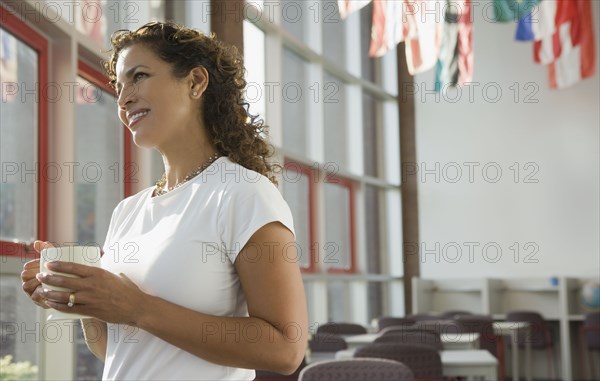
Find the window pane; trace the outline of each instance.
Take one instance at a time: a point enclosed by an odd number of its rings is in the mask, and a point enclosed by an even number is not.
[[[379,83],[377,70],[380,64],[381,58],[373,58],[368,55],[371,41],[371,31],[373,7],[372,2],[360,10],[360,23],[361,45],[360,49],[361,65],[361,70],[363,78],[375,83]]]
[[[75,113],[76,122],[75,147],[75,158],[80,170],[75,170],[76,195],[77,199],[76,218],[78,226],[77,231],[77,240],[82,244],[95,243],[102,245],[106,235],[113,209],[122,198],[123,184],[122,180],[124,167],[122,158],[123,146],[123,130],[117,115],[114,97],[78,76],[78,95]]]
[[[346,322],[349,314],[349,308],[348,304],[349,300],[349,294],[347,282],[341,281],[331,281],[327,283],[328,304],[328,321],[333,322]]]
[[[0,161],[2,165],[2,180],[0,184],[0,240],[10,240],[31,241],[36,237],[37,215],[36,207],[37,201],[37,177],[41,170],[37,161],[38,100],[39,92],[33,90],[39,88],[38,75],[38,60],[37,53],[5,30],[0,28],[0,71],[1,85],[0,142]]]
[[[325,101],[324,115],[325,160],[336,164],[339,169],[347,169],[347,152],[348,142],[346,110],[346,85],[338,78],[325,71],[324,78],[324,103]]]
[[[250,105],[250,113],[253,115],[258,115],[260,119],[266,120],[266,107],[265,78],[265,33],[249,21],[244,20],[244,59],[247,72],[246,77],[247,85],[245,99]]]
[[[299,265],[304,268],[310,268],[310,253],[311,244],[310,239],[310,204],[309,193],[310,181],[309,176],[299,171],[297,165],[289,163],[283,173],[283,182],[282,184],[284,197],[291,209],[294,221],[294,225],[296,236],[296,240],[298,247]]]
[[[383,293],[383,284],[380,282],[369,282],[367,291],[368,303],[368,321],[383,316],[383,302],[384,298]]]
[[[75,111],[76,125],[75,142],[75,155],[79,170],[75,171],[77,241],[81,244],[103,244],[107,231],[113,209],[122,198],[123,180],[123,131],[116,113],[115,98],[109,93],[104,91],[78,76],[78,93]],[[76,374],[78,380],[93,380],[101,378],[103,365],[88,349],[83,338],[82,330],[78,325],[75,329],[77,335],[76,364]]]
[[[0,278],[0,323],[2,327],[0,338],[2,342],[0,346],[0,359],[8,355],[12,356],[12,362],[28,362],[34,367],[24,367],[23,373],[26,373],[28,377],[22,379],[37,379],[37,366],[38,362],[37,353],[37,346],[40,339],[40,327],[37,321],[37,314],[36,307],[29,299],[22,290],[20,276],[14,275],[3,274]],[[6,369],[2,369],[3,374]],[[13,379],[9,377],[6,379]]]
[[[324,246],[319,248],[323,250],[322,256],[325,268],[329,268],[349,270],[352,263],[351,242],[350,205],[350,191],[347,187],[331,182],[324,183],[325,203],[325,233],[326,241]]]
[[[367,269],[369,273],[381,273],[381,256],[382,256],[380,243],[381,241],[380,232],[379,191],[379,189],[370,185],[365,185],[365,219],[364,221],[366,233],[366,243],[367,249],[366,253],[367,257]]]
[[[299,40],[304,41],[304,21],[309,16],[307,13],[307,9],[303,0],[283,0],[280,8],[278,6],[274,9],[281,9],[281,25]]]
[[[363,135],[364,157],[364,171],[366,175],[377,177],[378,175],[378,147],[379,129],[378,116],[381,111],[375,98],[367,92],[363,92]]]
[[[306,122],[307,104],[305,100],[308,95],[306,85],[306,62],[299,56],[287,49],[284,49],[283,58],[283,85],[274,89],[278,92],[281,91],[283,107],[283,145],[285,149],[304,156],[306,152]]]
[[[346,60],[345,29],[345,22],[340,17],[337,0],[324,0],[322,3],[322,17],[321,17],[323,29],[323,54],[326,58],[340,66],[345,67]]]

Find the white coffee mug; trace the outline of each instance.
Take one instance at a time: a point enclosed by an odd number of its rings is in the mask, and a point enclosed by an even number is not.
[[[65,246],[61,247],[51,247],[42,250],[40,254],[40,272],[45,272],[51,274],[55,274],[70,277],[78,277],[71,274],[66,274],[49,270],[46,266],[47,262],[57,261],[71,262],[96,267],[100,267],[101,252],[99,247],[95,246]],[[86,316],[58,311],[51,309],[47,320],[69,320],[86,318]],[[42,284],[44,288],[57,291],[72,291],[69,289],[61,287]]]

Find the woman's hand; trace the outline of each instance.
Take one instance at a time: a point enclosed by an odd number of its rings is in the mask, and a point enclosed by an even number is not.
[[[116,275],[100,268],[62,261],[54,261],[47,264],[48,269],[57,272],[76,275],[80,278],[75,278],[44,272],[37,275],[37,280],[47,285],[63,287],[73,291],[54,291],[46,288],[39,293],[46,301],[46,305],[56,310],[68,313],[75,313],[93,317],[106,322],[125,324],[135,326],[142,309],[145,305],[143,301],[148,295],[141,291],[138,286],[123,274]],[[70,300],[74,304],[69,307]]]
[[[25,292],[32,300],[35,304],[43,308],[48,309],[49,307],[45,302],[45,300],[42,295],[42,289],[40,281],[35,277],[40,271],[40,259],[35,259],[24,264],[23,270],[21,274],[22,287]],[[34,249],[40,254],[43,249],[54,246],[49,242],[45,242],[37,240],[33,245]]]

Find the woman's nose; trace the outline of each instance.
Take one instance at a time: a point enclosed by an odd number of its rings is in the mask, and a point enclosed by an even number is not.
[[[119,106],[119,107],[124,108],[127,104],[128,103],[133,101],[135,97],[136,89],[136,87],[132,84],[125,84],[121,90],[118,96],[117,102]]]

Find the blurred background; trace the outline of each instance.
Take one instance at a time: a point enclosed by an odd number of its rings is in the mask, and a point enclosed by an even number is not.
[[[115,96],[100,67],[106,57],[111,33],[119,29],[134,29],[152,20],[172,20],[217,36],[244,51],[250,111],[265,120],[282,170],[279,188],[293,211],[298,245],[298,262],[303,272],[312,333],[326,322],[351,322],[375,330],[378,317],[404,317],[420,313],[439,314],[454,308],[503,320],[513,310],[534,309],[544,317],[553,332],[555,345],[550,357],[533,353],[533,378],[548,379],[545,362],[553,361],[559,380],[592,379],[587,367],[600,367],[597,351],[583,367],[577,362],[587,351],[581,331],[586,315],[600,310],[599,183],[600,83],[598,69],[600,3],[584,0],[567,26],[548,14],[547,3],[563,4],[553,0],[531,1],[531,7],[517,12],[510,0],[439,2],[430,11],[419,1],[118,1],[114,0],[60,1],[1,1],[0,6],[1,109],[0,262],[1,374],[17,374],[24,379],[100,379],[103,365],[87,350],[77,321],[45,322],[46,316],[21,291],[20,273],[24,263],[35,256],[29,245],[37,238],[62,244],[103,245],[112,210],[120,200],[154,184],[164,171],[159,154],[137,148],[117,118]],[[511,364],[501,364],[511,378]]]

